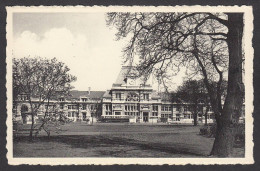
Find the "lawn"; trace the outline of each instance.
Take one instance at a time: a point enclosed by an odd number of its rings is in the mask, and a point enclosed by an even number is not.
[[[115,123],[111,124],[107,123],[99,123],[92,125],[88,125],[84,123],[72,123],[70,124],[62,125],[60,134],[52,132],[49,140],[43,132],[33,142],[29,142],[27,136],[19,136],[14,139],[14,144],[13,149],[14,153],[14,157],[207,157],[212,147],[215,138],[209,138],[199,135],[199,130],[200,126],[180,125],[168,125],[164,124],[158,125],[143,125],[123,123]],[[233,156],[236,157],[244,157],[244,148],[239,148],[235,148]]]

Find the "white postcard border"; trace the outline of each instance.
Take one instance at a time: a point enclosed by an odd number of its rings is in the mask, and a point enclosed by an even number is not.
[[[33,165],[39,164],[44,165],[89,165],[87,164],[106,165],[121,164],[123,165],[132,164],[163,165],[161,164],[178,165],[193,164],[197,165],[220,164],[254,164],[253,151],[253,119],[252,115],[253,111],[253,63],[254,53],[252,45],[253,29],[253,15],[252,6],[201,6],[197,5],[195,6],[160,6],[156,7],[152,6],[95,6],[91,7],[77,6],[41,6],[37,7],[35,6],[28,7],[22,6],[6,7],[7,11],[7,56],[6,60],[7,64],[6,86],[7,90],[7,143],[6,147],[8,151],[7,154],[8,163],[12,165],[28,164]],[[243,12],[245,21],[243,41],[244,41],[245,63],[245,107],[246,105],[245,114],[246,125],[245,128],[246,134],[245,141],[245,158],[114,158],[110,157],[104,158],[17,158],[13,157],[12,122],[12,55],[13,29],[12,25],[13,23],[12,19],[13,13],[26,12],[38,13],[67,12],[127,12],[125,11],[134,12],[138,11],[147,12]]]

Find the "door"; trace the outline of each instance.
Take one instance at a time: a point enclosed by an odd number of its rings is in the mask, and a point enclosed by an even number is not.
[[[27,115],[23,113],[22,114],[22,118],[23,124],[27,124]]]
[[[144,122],[148,122],[148,112],[143,112],[143,120]]]
[[[86,119],[86,113],[84,112],[82,113],[83,117],[83,121],[87,120]]]

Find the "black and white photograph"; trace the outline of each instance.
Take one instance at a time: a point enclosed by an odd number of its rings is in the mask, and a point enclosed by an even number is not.
[[[253,52],[252,42],[253,32],[253,15],[251,6],[175,6],[141,7],[113,6],[103,7],[99,6],[87,7],[81,6],[23,7],[7,7],[7,77],[7,153],[8,163],[13,165],[26,164],[68,165],[75,164],[181,164],[254,164],[253,153]]]

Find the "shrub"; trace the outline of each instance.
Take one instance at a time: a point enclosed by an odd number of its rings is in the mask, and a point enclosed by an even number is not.
[[[235,145],[240,145],[244,143],[245,141],[245,124],[243,123],[239,123],[237,129],[235,131]],[[216,133],[216,124],[214,124],[210,125],[204,126],[200,128],[200,135],[203,135],[209,137],[215,137]]]
[[[200,135],[204,135],[208,137],[215,137],[216,131],[216,125],[214,124],[212,125],[206,125],[205,127],[205,125],[201,128],[200,129]]]

